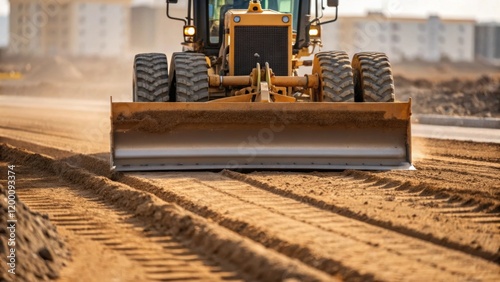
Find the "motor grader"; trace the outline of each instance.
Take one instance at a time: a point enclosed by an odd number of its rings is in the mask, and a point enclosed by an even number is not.
[[[157,53],[139,54],[135,56],[133,78],[133,102],[111,103],[111,165],[117,171],[154,170],[257,169],[357,169],[370,170],[411,169],[410,102],[396,102],[391,67],[386,55],[378,52],[356,53],[351,61],[345,51],[317,51],[321,46],[322,26],[337,20],[338,1],[268,0],[263,1],[211,0],[187,1],[187,14],[184,19],[171,15],[171,8],[177,1],[167,0],[166,13],[169,18],[184,22],[182,52],[173,53],[169,64],[165,54]],[[335,9],[335,18],[322,21],[324,8]],[[311,74],[299,75],[299,67],[312,66]]]

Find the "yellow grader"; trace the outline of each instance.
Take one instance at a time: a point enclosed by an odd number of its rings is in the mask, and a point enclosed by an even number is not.
[[[338,1],[268,0],[264,1],[218,0],[187,1],[187,17],[181,18],[172,16],[170,6],[178,2],[173,0],[167,0],[167,17],[184,22],[182,52],[173,53],[169,64],[164,53],[137,54],[134,63],[133,88],[133,102],[111,103],[111,166],[118,171],[151,170],[258,169],[356,169],[370,170],[411,169],[410,102],[396,102],[391,67],[386,55],[378,52],[356,53],[351,61],[345,51],[326,51],[314,52],[321,44],[321,26],[337,20]],[[335,9],[335,18],[322,22],[322,13],[326,6]],[[299,75],[298,69],[303,66],[312,66],[311,74]]]

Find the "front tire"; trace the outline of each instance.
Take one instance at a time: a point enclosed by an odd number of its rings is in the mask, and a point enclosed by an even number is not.
[[[208,72],[208,65],[204,54],[198,53],[178,52],[173,54],[171,62],[171,67],[170,71],[171,75],[169,79],[170,83],[170,90],[171,99],[174,99],[179,102],[190,102],[207,101],[209,95]]]
[[[318,74],[320,82],[319,90],[317,91],[315,96],[321,101],[328,102],[354,102],[354,87],[352,70],[349,58],[346,52],[340,51],[331,51],[327,52],[320,52],[315,55],[313,66],[313,74]]]
[[[169,101],[168,88],[168,62],[165,54],[157,53],[146,53],[142,54],[137,54],[134,59],[133,80],[133,102],[164,102]]]
[[[352,65],[354,76],[356,102],[394,102],[395,96],[394,82],[390,63],[385,53],[371,52],[356,53],[353,58]]]

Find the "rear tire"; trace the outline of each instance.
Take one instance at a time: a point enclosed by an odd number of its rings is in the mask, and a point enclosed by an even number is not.
[[[390,63],[385,53],[371,52],[356,53],[353,58],[352,65],[354,77],[356,101],[359,102],[394,102],[395,96],[394,82]]]
[[[171,75],[169,78],[171,99],[174,99],[179,102],[188,102],[207,101],[209,92],[208,75],[208,65],[204,54],[198,53],[179,52],[173,54],[171,62],[171,67],[170,71]]]
[[[134,59],[133,82],[133,102],[165,102],[169,100],[168,89],[168,63],[165,54],[157,53],[146,53],[142,54],[137,54]]]
[[[325,102],[354,102],[354,86],[352,69],[349,58],[346,52],[340,51],[330,51],[328,52],[320,52],[315,55],[313,66],[313,74],[318,74],[320,82],[319,91],[317,91],[317,97]]]

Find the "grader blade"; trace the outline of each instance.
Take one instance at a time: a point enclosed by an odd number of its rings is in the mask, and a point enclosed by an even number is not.
[[[378,103],[236,103],[232,102],[208,103],[121,103],[111,103],[111,164],[118,171],[232,169],[307,169],[322,170],[345,169],[386,170],[393,169],[412,169],[411,158],[410,102]]]

